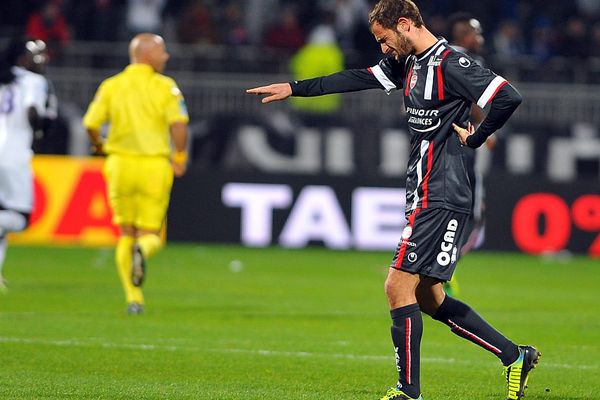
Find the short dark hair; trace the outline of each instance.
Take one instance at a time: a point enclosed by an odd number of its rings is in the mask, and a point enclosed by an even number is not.
[[[383,28],[390,29],[395,29],[399,18],[404,17],[412,21],[417,28],[419,28],[424,25],[422,16],[418,8],[414,2],[410,0],[380,0],[369,14],[369,25],[371,26],[375,23],[380,24]]]
[[[448,18],[448,30],[447,34],[451,41],[459,40],[465,35],[465,31],[475,30],[476,29],[471,23],[471,21],[476,19],[472,14],[465,12],[458,12],[451,14]]]

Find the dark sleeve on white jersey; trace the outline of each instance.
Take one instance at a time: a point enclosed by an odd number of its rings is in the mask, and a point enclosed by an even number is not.
[[[475,133],[467,139],[467,146],[475,148],[481,146],[490,135],[503,126],[522,101],[521,95],[502,77],[479,65],[470,57],[461,53],[453,52],[448,55],[443,66],[444,77],[451,93],[462,97],[476,104],[482,109],[491,101],[491,107],[486,117]]]
[[[394,89],[398,89],[402,87],[401,77],[403,76],[400,71],[404,69],[404,61],[401,62],[391,58],[382,60],[378,65],[370,68],[346,70],[327,76],[298,81],[290,82],[293,96],[306,97],[318,96],[335,93],[341,93],[358,91],[370,89],[383,89],[388,93]]]

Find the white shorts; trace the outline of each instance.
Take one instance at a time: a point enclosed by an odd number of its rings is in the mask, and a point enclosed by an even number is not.
[[[33,176],[31,168],[29,164],[25,165],[0,165],[0,207],[9,210],[13,210],[25,213],[30,213],[33,206]]]

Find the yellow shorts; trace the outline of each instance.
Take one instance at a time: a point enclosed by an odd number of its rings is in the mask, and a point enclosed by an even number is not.
[[[113,222],[118,225],[132,225],[138,228],[153,230],[160,230],[165,219],[170,197],[170,193],[173,181],[173,171],[169,160],[164,157],[132,156],[117,155],[108,155],[104,168],[104,173],[107,183],[107,190],[110,204],[113,211]]]

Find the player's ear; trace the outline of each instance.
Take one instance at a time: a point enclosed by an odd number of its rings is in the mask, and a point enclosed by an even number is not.
[[[398,32],[400,32],[404,33],[410,30],[410,20],[404,17],[400,17],[397,22],[397,24],[396,28]]]

